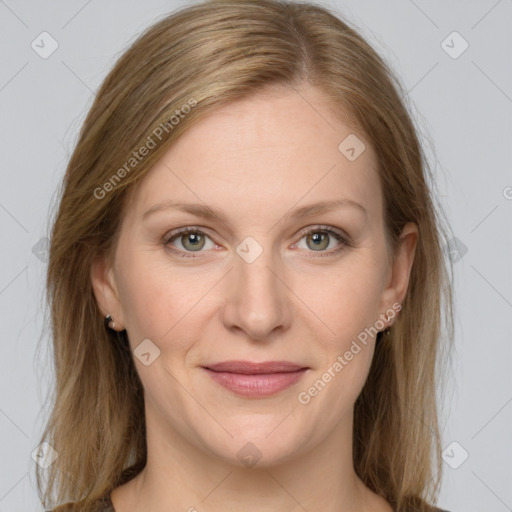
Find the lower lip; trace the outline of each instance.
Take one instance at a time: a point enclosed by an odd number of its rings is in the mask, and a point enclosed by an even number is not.
[[[209,374],[212,379],[224,387],[237,394],[246,397],[252,397],[257,398],[270,396],[279,392],[291,386],[300,380],[306,372],[306,368],[297,371],[266,374],[256,374],[252,375],[224,372],[216,372],[209,369],[203,368]]]

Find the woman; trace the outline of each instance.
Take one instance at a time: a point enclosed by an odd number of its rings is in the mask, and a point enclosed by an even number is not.
[[[67,168],[60,205],[53,226],[47,281],[52,317],[56,380],[55,403],[43,436],[55,454],[45,483],[38,469],[38,483],[44,504],[57,511],[114,510],[118,512],[174,510],[315,511],[433,511],[441,477],[440,442],[435,398],[442,308],[451,339],[451,286],[441,249],[443,230],[429,187],[430,176],[411,118],[401,101],[401,88],[377,53],[348,25],[318,5],[268,0],[220,0],[198,4],[175,13],[150,27],[117,62],[97,94]]]

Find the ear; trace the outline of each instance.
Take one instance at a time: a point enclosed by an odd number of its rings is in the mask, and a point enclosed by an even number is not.
[[[395,250],[394,259],[391,261],[386,284],[381,296],[380,312],[384,312],[388,309],[392,308],[393,304],[402,304],[407,292],[412,267],[418,238],[418,229],[415,223],[409,222],[404,226]],[[388,323],[388,328],[393,322]]]
[[[90,276],[94,294],[100,310],[103,316],[110,314],[115,322],[115,330],[120,331],[125,328],[125,324],[119,297],[118,289],[116,285],[113,269],[107,262],[105,256],[99,256],[93,261]]]

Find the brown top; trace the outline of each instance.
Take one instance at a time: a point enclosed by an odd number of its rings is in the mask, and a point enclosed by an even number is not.
[[[108,493],[103,497],[98,499],[95,504],[94,508],[95,512],[115,512],[112,501],[111,500],[110,493]],[[77,503],[73,502],[70,502],[59,506],[50,511],[45,512],[75,512]]]
[[[97,512],[115,512],[113,504],[111,500],[110,493],[107,493],[105,496],[97,500]],[[45,512],[72,512],[75,510],[74,503],[71,502],[60,506],[50,511]],[[449,512],[442,509],[434,509],[438,512]]]

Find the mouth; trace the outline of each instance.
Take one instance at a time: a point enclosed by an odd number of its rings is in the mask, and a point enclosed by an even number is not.
[[[217,383],[236,394],[245,397],[260,398],[270,396],[278,393],[298,382],[304,375],[309,368],[286,361],[273,361],[257,363],[246,361],[227,361],[202,367],[203,370]]]

